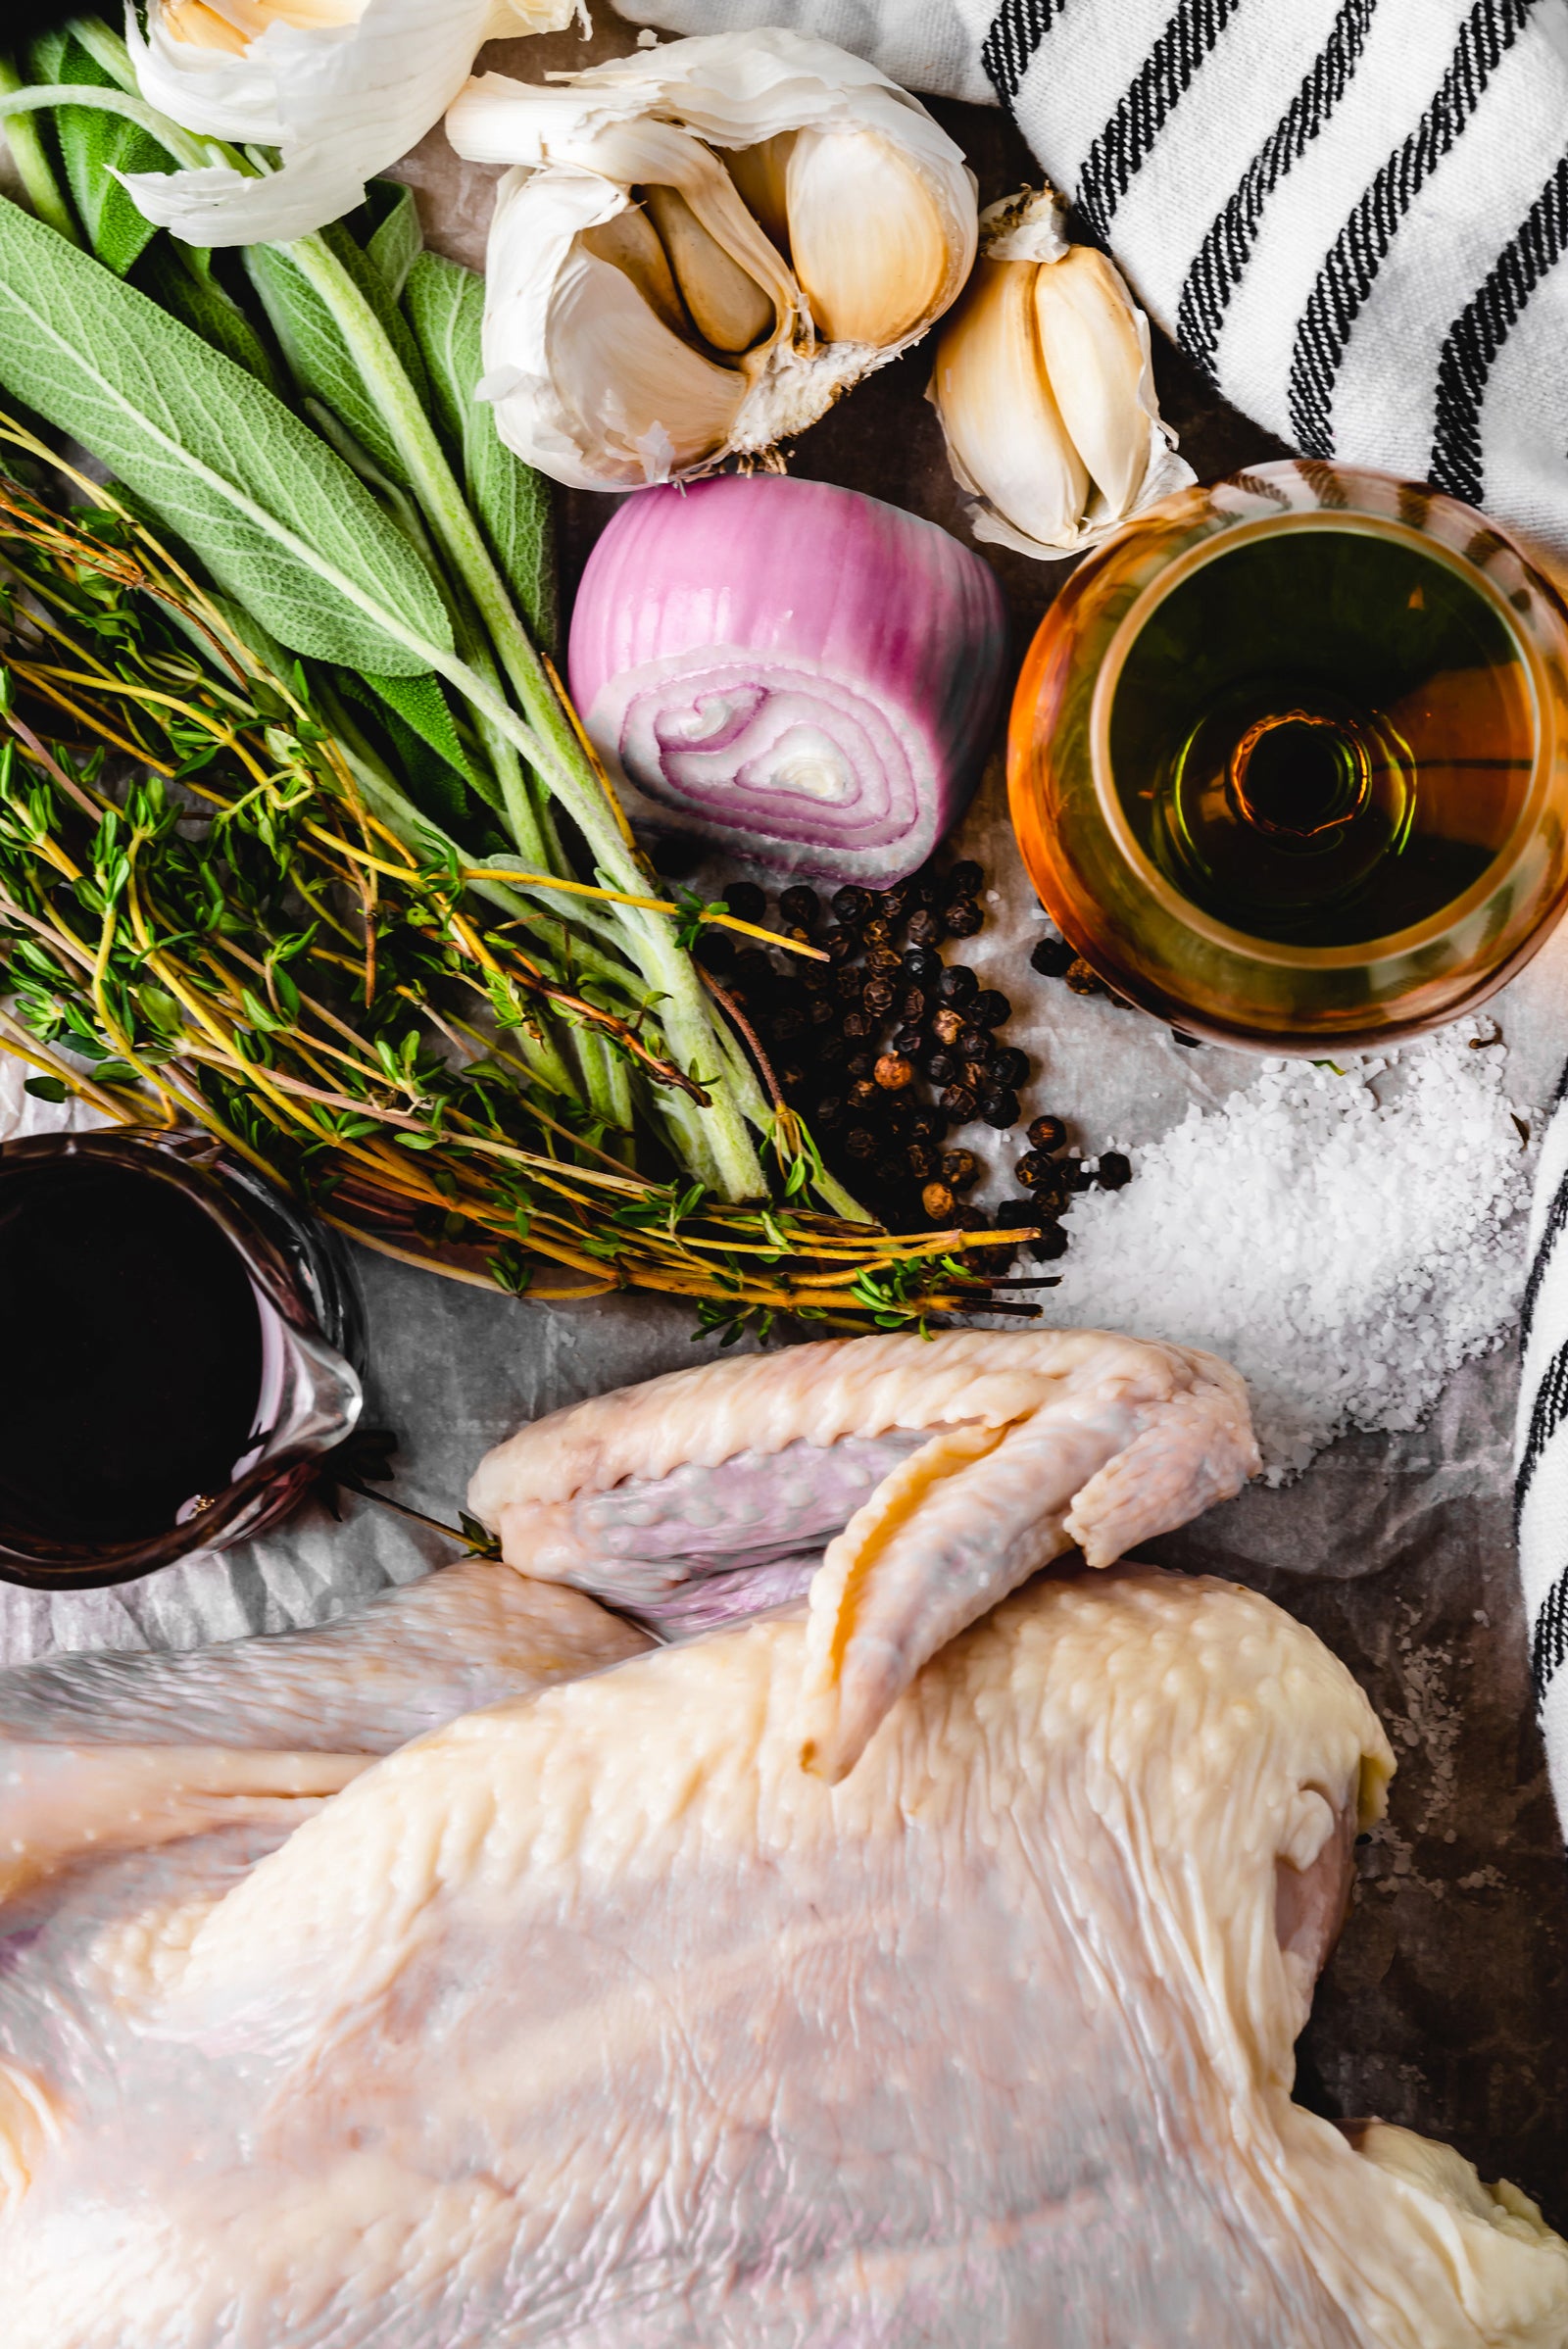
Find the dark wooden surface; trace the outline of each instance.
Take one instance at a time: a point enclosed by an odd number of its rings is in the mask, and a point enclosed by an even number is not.
[[[1531,1706],[1507,1500],[1509,1433],[1516,1374],[1511,1346],[1459,1374],[1430,1429],[1410,1438],[1352,1437],[1322,1456],[1295,1488],[1247,1493],[1150,1553],[1256,1585],[1312,1626],[1356,1674],[1376,1703],[1400,1759],[1388,1821],[1361,1849],[1355,1904],[1300,2048],[1299,2097],[1334,2118],[1374,2114],[1454,2143],[1490,2177],[1508,2175],[1568,2228],[1568,1878]],[[967,535],[925,390],[929,357],[919,347],[858,388],[793,449],[792,470],[866,490]],[[1265,433],[1216,400],[1176,352],[1156,337],[1155,369],[1163,410],[1180,431],[1183,452],[1204,480],[1284,452]],[[1018,135],[999,114],[939,102],[934,108],[977,171],[982,203],[1039,177]],[[531,79],[630,48],[630,31],[603,18],[590,45],[572,35],[497,45],[488,62]],[[1009,600],[1020,653],[1069,569],[986,548]],[[566,492],[561,506],[564,583],[567,596],[615,500]],[[466,187],[462,223],[431,235],[472,258],[482,208]],[[408,172],[428,193],[450,185],[450,164],[429,141]]]

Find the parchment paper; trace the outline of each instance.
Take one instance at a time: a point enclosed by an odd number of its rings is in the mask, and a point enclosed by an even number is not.
[[[1508,2174],[1568,2222],[1568,1880],[1534,1733],[1506,1502],[1515,1362],[1507,1349],[1464,1370],[1417,1435],[1343,1441],[1285,1492],[1252,1491],[1153,1548],[1153,1555],[1257,1585],[1313,1626],[1367,1686],[1401,1757],[1390,1820],[1362,1850],[1358,1901],[1302,2044],[1298,2095],[1338,2118],[1372,2113],[1454,2141],[1490,2175]],[[452,1522],[479,1452],[525,1419],[583,1395],[704,1358],[685,1312],[646,1298],[556,1309],[484,1295],[360,1253],[372,1358],[366,1419],[399,1434],[398,1497]],[[354,1500],[340,1525],[315,1504],[263,1541],[114,1591],[58,1598],[0,1589],[0,1662],[60,1648],[183,1643],[320,1621],[443,1562],[441,1542]],[[1211,1106],[1256,1072],[1247,1053],[1178,1048],[1156,1023],[1031,975],[1026,962],[1041,917],[1017,867],[994,767],[957,846],[988,868],[987,926],[963,955],[1015,1003],[1010,1032],[1039,1065],[1028,1104],[1066,1116],[1085,1150],[1160,1135],[1195,1101]],[[794,469],[889,497],[964,534],[916,353],[862,385],[799,445]],[[1525,1102],[1549,1096],[1568,1043],[1568,925],[1492,1006],[1512,1056],[1508,1091]],[[1156,353],[1161,401],[1202,479],[1278,453],[1257,430],[1215,404],[1174,353]],[[473,263],[481,259],[490,173],[457,166],[437,132],[408,162],[431,241]],[[986,202],[1031,177],[1029,157],[998,114],[951,106],[935,109],[967,148]],[[630,47],[630,31],[609,23],[586,48],[574,35],[499,45],[486,62],[533,77]],[[1009,595],[1019,652],[1066,571],[987,549]],[[567,587],[614,501],[575,495],[562,501]],[[1017,1137],[998,1150],[984,1197],[1004,1196]]]

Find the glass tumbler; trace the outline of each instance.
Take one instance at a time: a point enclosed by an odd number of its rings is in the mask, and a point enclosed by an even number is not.
[[[1568,619],[1561,598],[1502,532],[1455,499],[1365,470],[1303,461],[1268,465],[1163,502],[1082,563],[1047,615],[1020,673],[1009,728],[1011,815],[1028,874],[1064,937],[1114,992],[1185,1031],[1280,1053],[1373,1047],[1440,1024],[1480,1003],[1536,951],[1568,900]]]

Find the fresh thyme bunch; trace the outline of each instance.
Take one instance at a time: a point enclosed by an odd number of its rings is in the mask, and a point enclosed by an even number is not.
[[[73,475],[89,505],[65,512],[14,478],[0,478],[0,956],[12,995],[0,1033],[35,1064],[34,1091],[80,1094],[120,1120],[197,1121],[367,1245],[470,1281],[556,1298],[631,1286],[694,1297],[703,1327],[766,1329],[776,1314],[889,1327],[988,1302],[989,1292],[959,1261],[963,1235],[899,1237],[809,1207],[820,1170],[808,1139],[784,1107],[769,1130],[779,1201],[724,1201],[671,1163],[656,1176],[629,1165],[633,1138],[586,1099],[562,1043],[587,1034],[643,1088],[706,1105],[703,1084],[670,1058],[638,977],[490,864],[470,860],[404,797],[369,746],[320,706],[301,665],[280,674],[245,640],[228,614],[111,495]],[[686,931],[727,914],[647,899],[643,912]],[[50,453],[20,427],[0,422],[0,436],[38,462]],[[576,884],[589,905],[614,894]]]

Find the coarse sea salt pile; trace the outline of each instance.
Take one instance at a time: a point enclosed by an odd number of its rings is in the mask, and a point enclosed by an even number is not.
[[[1119,1330],[1198,1345],[1230,1359],[1248,1380],[1267,1482],[1280,1484],[1346,1429],[1412,1429],[1461,1362],[1501,1343],[1516,1315],[1522,1288],[1531,1155],[1503,1088],[1504,1050],[1483,1023],[1468,1018],[1404,1051],[1333,1068],[1298,1060],[1264,1062],[1256,1082],[1209,1112],[1196,1108],[1158,1143],[1127,1149],[1136,1179],[1122,1191],[1083,1193],[1065,1223],[1072,1242],[1047,1308],[1053,1321]]]

